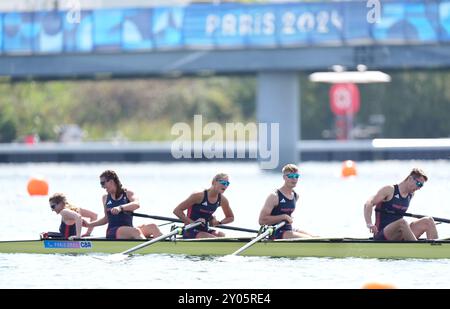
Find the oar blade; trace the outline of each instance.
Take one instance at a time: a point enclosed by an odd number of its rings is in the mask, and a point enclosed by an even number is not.
[[[127,254],[119,253],[114,253],[116,254],[109,255],[105,257],[106,256],[91,256],[94,258],[102,261],[109,262],[120,262],[125,260],[131,255]]]
[[[123,261],[130,257],[130,255],[129,254],[117,253],[118,254],[113,254],[107,257],[107,260],[111,262],[118,262]]]
[[[233,254],[229,254],[227,255],[218,257],[217,260],[221,262],[225,262],[229,263],[230,262],[236,262],[243,261],[241,260],[245,258],[244,257],[239,255]]]

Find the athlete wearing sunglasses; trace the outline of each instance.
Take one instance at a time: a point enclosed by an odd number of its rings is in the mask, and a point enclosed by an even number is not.
[[[61,193],[54,193],[49,199],[50,209],[57,214],[61,216],[61,223],[59,228],[59,232],[62,237],[69,239],[78,238],[83,237],[90,236],[93,229],[91,226],[83,235],[82,232],[82,227],[86,227],[86,220],[84,219],[89,219],[89,221],[93,221],[97,219],[97,214],[94,212],[84,208],[76,207],[70,204],[67,200],[66,196]]]
[[[295,210],[298,199],[298,195],[294,190],[300,178],[297,165],[289,164],[284,166],[282,170],[284,183],[282,187],[269,195],[260,213],[259,220],[259,225],[272,225],[277,224],[283,221],[287,223],[281,228],[276,231],[271,237],[274,239],[299,238],[310,238],[312,235],[304,231],[292,228],[293,219],[291,215]]]
[[[144,239],[152,237],[157,237],[163,234],[155,224],[143,224],[137,227],[133,227],[133,217],[131,213],[141,207],[140,206],[139,200],[133,191],[124,188],[116,172],[111,170],[105,170],[100,176],[100,185],[106,192],[102,198],[104,209],[104,217],[86,225],[92,227],[108,224],[106,235],[106,239]]]
[[[210,188],[203,191],[192,193],[187,199],[182,202],[172,212],[186,224],[189,224],[196,221],[201,221],[205,224],[183,232],[183,237],[188,239],[195,238],[205,238],[222,237],[226,235],[222,232],[209,228],[209,226],[215,226],[230,223],[234,221],[234,216],[227,199],[223,194],[230,185],[229,176],[221,172],[214,177]],[[224,215],[224,219],[218,221],[214,215],[215,211],[221,206]]]
[[[438,234],[434,220],[430,217],[421,218],[409,224],[401,215],[406,212],[409,206],[411,200],[415,192],[423,187],[428,178],[424,172],[420,169],[414,168],[406,178],[401,183],[394,185],[389,185],[382,188],[371,198],[365,203],[364,210],[364,215],[367,227],[374,235],[374,240],[406,240],[413,241],[418,239],[422,234],[426,233],[427,239],[438,239]],[[372,210],[376,205],[376,222],[372,225]]]

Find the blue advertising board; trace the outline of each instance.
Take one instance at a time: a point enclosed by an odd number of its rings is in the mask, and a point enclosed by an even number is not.
[[[0,12],[0,54],[90,53],[107,52],[133,52],[174,49],[236,49],[323,46],[365,45],[378,44],[437,44],[450,42],[450,0],[434,1],[390,1],[384,0],[380,2],[380,14],[376,20],[371,20],[369,15],[373,13],[367,1],[323,2],[264,4],[250,4],[226,3],[218,5],[210,4],[193,4],[186,6],[143,8],[109,9],[87,10],[79,12],[78,19],[70,18],[69,12],[60,11],[48,12]]]

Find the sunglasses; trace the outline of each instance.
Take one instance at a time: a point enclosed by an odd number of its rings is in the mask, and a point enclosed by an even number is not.
[[[291,179],[295,179],[293,178],[298,179],[300,176],[300,174],[296,173],[288,173],[290,174],[286,174],[287,178]]]
[[[225,180],[218,180],[219,183],[225,186],[229,186],[230,184],[230,182]]]
[[[422,182],[415,178],[412,178],[417,182],[415,183],[418,188],[419,188],[423,187],[424,183],[425,182]]]
[[[53,211],[56,207],[58,205],[56,204],[51,204],[50,207]]]
[[[110,181],[109,180],[109,179],[101,181],[100,180],[100,184],[102,188],[105,186],[106,182]]]

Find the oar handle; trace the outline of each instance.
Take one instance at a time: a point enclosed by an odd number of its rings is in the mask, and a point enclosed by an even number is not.
[[[258,234],[256,233],[260,232],[257,230],[245,228],[231,226],[223,225],[216,225],[218,226],[214,226],[214,228],[218,228],[232,230],[245,232],[254,233]]]
[[[173,218],[161,216],[143,214],[139,213],[130,212],[129,214],[133,216],[147,218],[158,220],[176,222],[183,223],[183,221],[177,218]],[[213,226],[216,228],[218,228],[232,230],[245,232],[254,233],[256,233],[256,235],[259,231],[254,229],[250,229],[238,227],[223,225]]]
[[[163,217],[164,216],[149,215],[140,213],[130,212],[129,214],[133,216],[147,218],[158,220],[175,222],[179,222],[182,223],[183,221],[177,218]]]
[[[271,236],[273,233],[274,232],[282,227],[288,223],[285,221],[283,221],[277,224],[278,225],[273,226],[273,228],[270,234]]]

